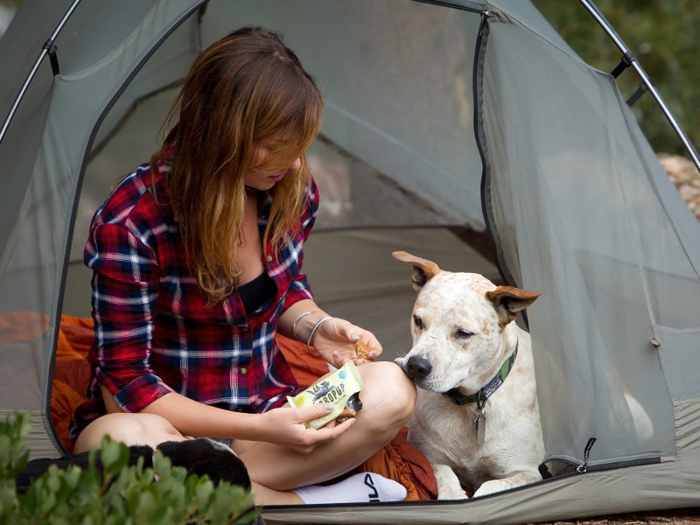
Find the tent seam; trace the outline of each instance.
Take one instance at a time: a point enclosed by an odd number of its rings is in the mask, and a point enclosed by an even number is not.
[[[70,251],[69,246],[72,240],[80,197],[90,151],[97,135],[97,131],[103,122],[105,117],[125,90],[145,64],[162,44],[176,29],[205,4],[209,0],[200,0],[183,13],[179,19],[174,19],[158,41],[148,49],[140,61],[136,64],[108,102],[104,107],[94,124],[88,138],[84,152],[77,180],[74,187],[75,191],[68,229],[68,233],[61,274],[59,293],[54,311],[54,325],[49,356],[49,373],[48,382],[52,387],[55,366],[61,316],[66,285],[68,268],[70,261]],[[66,454],[66,449],[57,437],[57,432],[50,416],[50,409],[52,397],[52,388],[47,388],[46,404],[42,408],[42,414],[49,414],[49,417],[43,417],[48,436],[56,448]]]
[[[623,184],[620,175],[620,169],[618,164],[616,155],[612,155],[612,160],[614,167],[615,180],[621,195],[625,210],[625,215],[627,219],[626,229],[629,234],[637,266],[639,270],[650,322],[652,331],[654,338],[657,335],[655,330],[656,320],[651,304],[651,299],[646,280],[644,276],[640,253],[631,225],[633,220],[625,193]],[[606,126],[606,134],[611,151],[615,151],[615,145],[610,135],[609,126]],[[604,114],[610,114],[610,108],[607,102],[607,97],[602,97],[605,110]]]

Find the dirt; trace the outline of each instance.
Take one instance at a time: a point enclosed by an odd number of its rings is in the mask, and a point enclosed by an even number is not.
[[[625,514],[616,515],[597,518],[590,518],[559,521],[544,523],[538,525],[664,525],[668,524],[683,525],[695,525],[700,524],[700,508],[691,508],[689,509],[684,509],[661,511],[655,511]]]

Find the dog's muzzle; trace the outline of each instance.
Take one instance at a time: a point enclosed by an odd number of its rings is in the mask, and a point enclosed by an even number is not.
[[[407,376],[411,379],[417,382],[426,378],[432,372],[432,365],[429,360],[419,355],[415,355],[410,357],[403,367],[402,367]]]

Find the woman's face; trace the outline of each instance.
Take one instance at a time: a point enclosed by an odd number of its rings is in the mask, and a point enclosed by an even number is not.
[[[286,167],[270,170],[264,165],[269,164],[270,157],[275,151],[279,149],[279,142],[272,140],[268,140],[260,143],[256,149],[252,163],[252,167],[244,172],[244,182],[245,186],[259,190],[266,191],[270,189],[278,182],[284,178],[288,171],[293,170],[298,170],[301,166],[301,158],[296,159]]]

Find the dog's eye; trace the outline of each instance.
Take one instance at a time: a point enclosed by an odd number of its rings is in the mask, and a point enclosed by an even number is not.
[[[465,339],[470,337],[474,335],[474,333],[467,330],[462,329],[458,329],[455,334],[455,337],[462,339]]]
[[[421,318],[417,316],[414,316],[414,323],[416,327],[416,328],[421,329],[423,328],[423,322]]]

